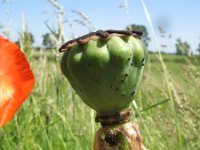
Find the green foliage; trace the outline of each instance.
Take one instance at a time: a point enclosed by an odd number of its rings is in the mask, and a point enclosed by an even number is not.
[[[146,46],[147,48],[150,40],[150,38],[148,36],[148,32],[146,27],[144,25],[140,25],[132,24],[130,26],[129,24],[126,28],[126,29],[132,31],[130,30],[134,30],[142,32],[143,34],[141,38],[141,39],[144,43]]]
[[[21,33],[20,34],[20,39],[22,39],[24,43],[25,46],[27,43],[30,43],[31,46],[35,41],[33,34],[30,32],[26,31]]]
[[[55,36],[51,33],[47,33],[42,36],[43,38],[43,39],[42,43],[45,48],[56,48],[56,41]]]
[[[32,33],[27,31],[23,31],[25,32],[21,32],[19,35],[19,37],[18,41],[14,42],[28,55],[30,55],[32,47],[32,44],[35,42],[34,37]]]
[[[197,51],[200,55],[200,42],[197,49]]]
[[[188,42],[182,42],[180,38],[179,37],[176,41],[176,54],[179,55],[185,55],[190,56],[191,54],[191,50],[190,46]]]

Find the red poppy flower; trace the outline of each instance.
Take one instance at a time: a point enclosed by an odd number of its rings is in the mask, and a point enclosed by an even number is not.
[[[17,45],[7,40],[0,36],[0,127],[2,127],[9,121],[10,121],[16,112],[28,96],[30,93],[33,87],[35,80],[34,81],[34,76],[26,59],[24,54],[22,52]]]

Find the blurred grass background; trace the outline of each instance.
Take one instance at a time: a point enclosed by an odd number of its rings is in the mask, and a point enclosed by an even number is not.
[[[20,35],[19,45],[24,51],[30,63],[36,78],[35,88],[30,96],[20,109],[14,118],[10,123],[0,130],[0,150],[91,150],[95,132],[100,126],[94,122],[95,113],[83,103],[73,90],[66,79],[61,73],[59,64],[62,54],[58,53],[57,49],[63,41],[63,20],[62,6],[59,5],[56,0],[48,0],[58,11],[58,26],[55,32],[47,25],[56,40],[55,44],[55,48],[50,49],[38,48],[32,48],[31,43],[31,38],[24,35]],[[132,120],[139,124],[141,134],[143,138],[144,144],[148,149],[155,150],[200,150],[200,114],[200,105],[199,101],[200,97],[200,57],[196,55],[187,56],[183,56],[172,54],[161,54],[159,47],[157,47],[158,52],[154,53],[149,53],[148,60],[141,88],[136,97],[134,102],[131,106],[134,113]],[[77,11],[76,13],[80,15],[87,22],[79,22],[81,26],[85,26],[90,31],[95,30],[95,26],[86,26],[89,24],[91,25],[89,18],[85,17],[84,14]],[[28,25],[22,21],[22,32],[28,32]],[[129,16],[126,6],[127,18]]]

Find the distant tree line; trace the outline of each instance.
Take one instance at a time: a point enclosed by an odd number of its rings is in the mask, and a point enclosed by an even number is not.
[[[19,40],[15,42],[20,46],[23,46],[23,49],[28,50],[26,49],[30,49],[30,48],[35,41],[33,34],[30,32],[23,32],[19,34]],[[188,56],[192,55],[191,47],[190,46],[188,42],[184,42],[179,38],[178,38],[175,43],[176,51],[175,53],[178,55],[184,55]],[[148,47],[150,40],[150,38],[147,29],[144,25],[140,25],[132,24],[126,27],[126,30],[134,30],[142,32],[143,34],[141,37],[141,39],[146,46],[147,47]],[[46,34],[42,35],[42,44],[44,48],[49,49],[56,48],[57,37],[51,33],[44,33]],[[199,42],[198,47],[196,51],[199,53],[200,56],[200,44]]]
[[[143,33],[141,37],[141,39],[146,46],[147,48],[150,41],[150,37],[149,39],[147,28],[143,25],[130,24],[132,25],[128,25],[126,28],[126,30],[132,31],[136,30],[134,31],[139,31]]]
[[[200,42],[198,45],[197,51],[199,54],[200,56]]]
[[[43,35],[43,39],[42,43],[44,47],[49,49],[50,48],[56,48],[56,40],[55,35],[54,35],[51,33],[47,33]]]
[[[188,42],[182,42],[180,38],[179,37],[176,41],[176,45],[175,43],[176,49],[176,54],[178,55],[182,55],[191,56],[192,54],[192,52],[190,46]]]

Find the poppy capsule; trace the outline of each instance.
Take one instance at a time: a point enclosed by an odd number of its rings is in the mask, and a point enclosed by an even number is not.
[[[10,121],[16,112],[28,96],[30,93],[34,85],[35,80],[34,76],[26,59],[24,54],[22,52],[17,45],[4,38],[0,35],[0,127],[2,127],[9,121]]]

